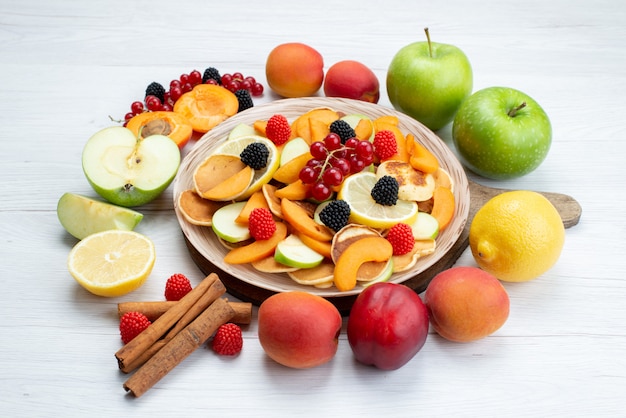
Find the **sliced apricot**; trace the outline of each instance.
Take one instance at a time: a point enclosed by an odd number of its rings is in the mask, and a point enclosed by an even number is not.
[[[266,240],[257,240],[247,245],[235,248],[229,251],[224,258],[224,262],[231,264],[243,264],[250,263],[261,260],[274,254],[277,245],[287,237],[287,226],[282,222],[276,222],[276,230],[270,238]]]
[[[132,117],[127,123],[126,127],[129,129],[138,137],[144,138],[156,134],[167,136],[171,138],[181,150],[191,138],[193,133],[193,128],[189,120],[181,114],[171,111],[151,111],[140,113]]]
[[[267,120],[257,120],[253,122],[253,126],[256,132],[260,135],[266,137],[266,134]]]
[[[409,162],[413,168],[414,168],[425,173],[432,174],[436,172],[439,168],[439,162],[436,156],[414,138],[413,134],[407,134],[406,141],[406,146],[409,156]]]
[[[378,123],[390,124],[391,125],[398,126],[399,122],[399,118],[397,116],[393,115],[384,115],[379,117],[374,120],[375,124]]]
[[[320,241],[301,233],[297,233],[297,235],[304,244],[313,250],[327,258],[331,258],[331,241]]]
[[[330,132],[329,124],[322,120],[311,118],[309,118],[310,135],[310,139],[311,143],[318,141],[323,141],[324,139]]]
[[[213,188],[230,177],[241,171],[246,166],[238,156],[222,154],[213,154],[200,163],[197,167],[193,175],[194,184],[196,190],[199,195],[204,197],[204,193]]]
[[[409,156],[406,145],[406,139],[404,135],[400,129],[396,125],[383,121],[379,121],[380,118],[374,121],[375,131],[378,132],[384,130],[391,131],[394,135],[397,145],[397,152],[392,156],[387,159],[389,160],[397,160],[407,162],[409,161]]]
[[[288,162],[281,166],[274,172],[273,177],[275,180],[285,184],[289,184],[295,182],[299,179],[299,174],[302,169],[306,164],[312,157],[309,151],[304,153],[298,156],[288,161]]]
[[[192,90],[184,94],[178,99],[174,105],[174,112],[178,113],[187,118],[196,132],[205,133],[220,123],[238,112],[239,104],[238,100],[234,93],[223,87],[217,85],[207,84],[200,84],[195,86]]]
[[[288,199],[283,198],[281,201],[281,212],[284,219],[297,231],[303,234],[320,241],[332,241],[333,234],[326,226],[318,224],[309,213],[306,208]]]
[[[242,224],[247,224],[249,220],[250,215],[253,210],[257,208],[264,208],[269,209],[269,206],[265,197],[262,190],[258,190],[249,197],[241,211],[235,220],[235,222]]]
[[[336,262],[334,272],[334,283],[339,291],[348,291],[354,288],[357,282],[357,274],[360,267],[363,263],[374,261],[379,262],[388,260],[393,254],[393,249],[391,243],[383,237],[367,236],[355,241],[344,250]]]
[[[281,199],[286,198],[290,200],[302,200],[307,198],[309,193],[309,186],[305,184],[299,179],[294,182],[288,184],[284,187],[277,189],[275,193],[276,197]]]
[[[214,187],[204,192],[202,196],[205,198],[217,201],[222,201],[235,200],[244,194],[252,182],[254,177],[254,171],[251,167],[246,165],[245,167],[234,175],[223,181]]]
[[[354,129],[357,138],[363,140],[369,140],[373,132],[373,123],[370,119],[361,118]]]
[[[438,186],[433,190],[433,207],[431,213],[438,221],[440,231],[447,227],[452,219],[455,211],[455,198],[453,193],[448,187]]]

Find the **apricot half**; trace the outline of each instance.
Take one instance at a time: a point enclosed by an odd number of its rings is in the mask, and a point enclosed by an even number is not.
[[[238,112],[239,102],[235,94],[223,87],[209,84],[200,84],[195,86],[192,90],[182,95],[176,102],[174,106],[174,112],[178,113],[187,118],[196,132],[205,133],[220,123]]]
[[[125,126],[129,129],[138,137],[144,138],[156,134],[164,135],[172,139],[178,146],[180,150],[185,146],[192,136],[193,132],[192,126],[189,120],[181,114],[171,111],[152,111],[140,113],[132,117]]]

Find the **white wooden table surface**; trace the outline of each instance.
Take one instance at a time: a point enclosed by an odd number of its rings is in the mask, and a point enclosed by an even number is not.
[[[118,0],[97,2],[25,0],[18,2],[0,3],[0,119],[2,123],[0,170],[3,197],[0,201],[2,283],[0,289],[0,411],[2,417],[165,416],[381,416],[626,416],[626,227],[624,98],[626,94],[626,3],[608,0],[507,1],[318,1],[308,4],[279,0],[236,2]],[[76,241],[65,232],[56,218],[56,200],[67,191],[95,196],[82,173],[80,158],[83,145],[92,133],[112,124],[109,117],[121,118],[151,80],[165,83],[183,73],[213,65],[223,72],[239,71],[265,82],[264,66],[267,53],[280,42],[305,41],[323,54],[326,68],[336,61],[353,58],[371,67],[383,82],[382,106],[390,106],[383,86],[387,67],[398,48],[422,38],[425,25],[430,27],[433,40],[457,45],[467,53],[474,68],[474,90],[498,84],[517,88],[533,96],[549,113],[555,133],[548,159],[534,172],[517,180],[482,183],[507,188],[562,192],[577,198],[584,211],[579,225],[567,230],[565,247],[557,265],[534,282],[505,285],[511,299],[511,315],[504,327],[488,338],[468,344],[449,343],[431,332],[423,350],[401,369],[387,373],[355,363],[344,332],[337,355],[329,364],[310,370],[289,370],[270,361],[258,344],[255,322],[244,330],[244,351],[235,359],[220,358],[207,349],[198,350],[139,400],[126,395],[121,385],[127,377],[118,370],[114,355],[121,345],[117,328],[116,303],[125,300],[160,300],[165,278],[179,271],[197,283],[203,276],[189,257],[173,210],[171,189],[141,210],[146,216],[136,230],[149,236],[157,247],[157,260],[150,280],[137,292],[117,299],[96,298],[78,286],[66,269],[66,257]],[[456,264],[474,265],[468,249]],[[438,133],[450,144],[450,125]],[[258,104],[276,99],[268,90]]]

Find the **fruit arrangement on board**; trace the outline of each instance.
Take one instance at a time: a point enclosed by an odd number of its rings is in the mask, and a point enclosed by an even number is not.
[[[319,288],[334,286],[342,292],[361,286],[347,318],[347,340],[357,361],[388,371],[405,366],[426,344],[429,328],[448,341],[469,342],[492,335],[505,324],[511,307],[505,283],[534,280],[556,265],[565,241],[564,228],[556,208],[538,192],[509,191],[490,199],[476,214],[469,228],[469,244],[476,266],[451,267],[435,275],[421,297],[406,285],[387,282],[392,273],[410,269],[419,257],[426,257],[436,249],[438,234],[447,228],[455,215],[454,181],[437,159],[411,132],[402,132],[394,115],[371,118],[358,114],[344,114],[329,108],[314,108],[291,120],[278,113],[253,123],[237,125],[194,169],[192,187],[176,196],[176,205],[188,223],[209,228],[226,250],[225,263],[248,264],[259,271],[286,274],[296,283]],[[104,201],[72,193],[63,194],[56,205],[59,222],[78,241],[68,253],[68,271],[88,292],[105,297],[119,297],[140,288],[153,270],[156,254],[152,240],[134,230],[145,216],[134,209],[155,200],[178,175],[182,150],[192,138],[210,131],[225,120],[254,106],[252,98],[262,95],[265,87],[251,76],[236,73],[222,74],[213,66],[200,73],[197,69],[170,82],[168,91],[158,82],[149,83],[142,101],[133,101],[120,126],[106,127],[87,140],[81,157],[86,180]],[[548,153],[552,136],[549,118],[536,101],[520,91],[506,87],[489,87],[472,94],[472,69],[467,57],[458,47],[432,42],[426,29],[427,42],[415,42],[399,50],[388,67],[386,85],[391,105],[435,131],[452,122],[452,138],[465,167],[487,178],[504,179],[528,174],[539,166]],[[216,354],[234,356],[243,348],[242,326],[252,322],[252,304],[226,300],[226,288],[214,272],[195,285],[179,272],[166,279],[163,301],[118,302],[119,330],[123,347],[115,354],[121,371],[132,374],[123,388],[139,397],[195,349],[208,341]],[[258,308],[258,339],[265,353],[277,363],[293,368],[312,368],[331,361],[337,351],[343,316],[333,304],[319,295],[300,290],[278,293],[263,301]],[[267,85],[282,97],[315,96],[321,88],[327,97],[342,97],[378,103],[381,88],[374,71],[356,60],[335,62],[325,73],[322,53],[303,43],[287,43],[270,50],[265,65]]]
[[[384,115],[373,119],[361,114],[344,114],[327,107],[316,107],[290,120],[281,114],[274,114],[249,124],[240,123],[193,167],[193,186],[176,195],[177,207],[188,223],[212,228],[217,238],[228,250],[223,261],[229,264],[249,264],[260,272],[287,274],[295,283],[322,288],[336,287],[340,291],[350,291],[358,284],[365,286],[389,279],[392,274],[412,268],[418,259],[435,252],[437,235],[448,226],[455,212],[454,181],[433,154],[410,133],[401,132],[396,115]]]

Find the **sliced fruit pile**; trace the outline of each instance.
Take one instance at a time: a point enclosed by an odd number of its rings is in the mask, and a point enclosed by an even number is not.
[[[453,181],[432,153],[411,135],[401,132],[396,117],[391,115],[372,119],[362,115],[346,115],[329,108],[315,108],[290,121],[278,114],[249,125],[241,124],[231,131],[227,139],[194,168],[193,187],[178,194],[177,205],[184,218],[192,224],[211,227],[220,242],[229,250],[223,260],[230,264],[250,264],[259,271],[285,273],[297,283],[322,288],[336,287],[339,291],[349,291],[359,284],[364,286],[389,279],[392,274],[412,268],[419,258],[435,252],[437,234],[449,224],[454,214]]]
[[[182,148],[189,140],[194,132],[205,133],[222,121],[235,114],[254,106],[252,98],[263,95],[264,87],[252,76],[245,76],[239,72],[221,74],[215,67],[208,67],[203,74],[196,69],[170,81],[168,90],[159,82],[152,82],[146,87],[144,100],[131,102],[129,111],[124,117],[123,126],[128,127],[139,137],[145,137],[152,134],[158,134],[169,136]]]

